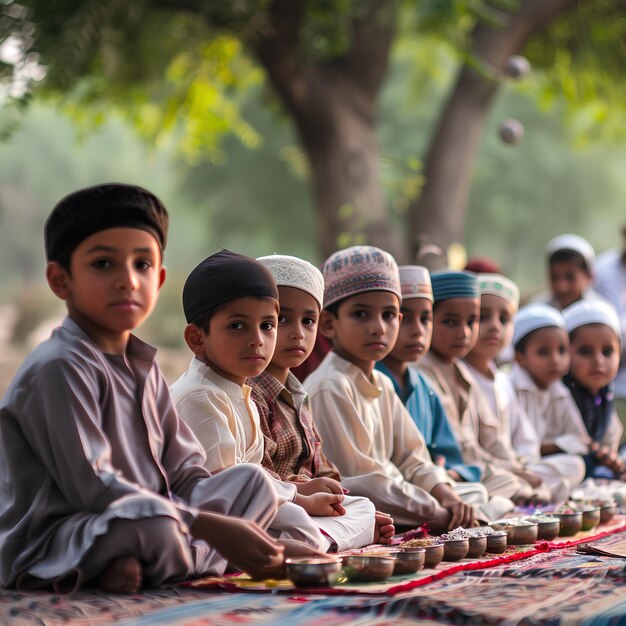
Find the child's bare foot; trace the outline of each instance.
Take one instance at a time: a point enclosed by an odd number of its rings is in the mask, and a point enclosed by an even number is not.
[[[374,543],[386,544],[390,543],[395,533],[395,528],[393,524],[393,518],[387,514],[377,511],[376,510],[375,514]]]
[[[105,569],[95,581],[97,585],[106,592],[120,594],[128,594],[135,593],[139,590],[142,580],[142,568],[140,563],[134,556],[124,556],[112,560]]]

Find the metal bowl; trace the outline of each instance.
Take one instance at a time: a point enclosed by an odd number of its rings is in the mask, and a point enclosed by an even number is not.
[[[478,558],[482,557],[485,553],[487,548],[487,536],[483,535],[478,535],[469,537],[469,550],[467,554],[467,558]]]
[[[348,555],[343,558],[343,570],[346,577],[349,581],[360,582],[380,582],[385,580],[392,575],[396,561],[395,556],[385,555]]]
[[[486,551],[487,553],[498,554],[505,552],[507,545],[507,535],[506,531],[500,531],[495,534],[487,535],[487,544]]]
[[[538,537],[538,524],[530,522],[523,525],[508,525],[506,529],[507,535],[507,541],[508,545],[521,545],[532,544],[536,542]]]
[[[390,555],[395,556],[396,560],[393,572],[393,575],[403,575],[415,573],[424,567],[426,549],[422,548],[410,548],[408,549],[400,549],[388,551]]]
[[[319,587],[332,586],[340,576],[342,568],[342,563],[340,559],[323,557],[296,557],[285,559],[287,573],[287,577],[298,587],[314,586]]]
[[[582,530],[586,531],[590,530],[594,528],[600,523],[601,515],[601,511],[600,507],[594,507],[582,511]]]
[[[617,511],[616,504],[611,502],[601,504],[600,513],[600,524],[608,523],[613,518]]]
[[[560,527],[559,536],[572,536],[577,534],[582,528],[582,512],[580,511],[570,513],[554,513],[552,514],[560,519]]]
[[[560,520],[558,519],[547,521],[538,521],[538,539],[550,541],[554,539],[559,535],[560,527]]]
[[[444,547],[443,543],[435,543],[425,547],[425,557],[424,568],[434,568],[441,563],[444,557]]]
[[[466,538],[462,539],[456,539],[444,540],[443,544],[444,546],[444,554],[443,559],[447,561],[457,561],[467,557],[469,550],[469,540]]]

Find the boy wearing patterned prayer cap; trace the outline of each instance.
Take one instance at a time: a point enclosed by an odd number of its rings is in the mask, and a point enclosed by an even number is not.
[[[278,287],[280,307],[276,347],[270,363],[262,373],[248,381],[252,389],[251,396],[259,411],[261,428],[264,438],[263,466],[283,480],[295,483],[299,493],[308,494],[319,492],[344,493],[337,468],[323,455],[321,439],[313,422],[310,401],[302,385],[291,371],[307,358],[315,343],[320,311],[323,303],[324,283],[322,273],[307,261],[291,256],[275,254],[257,259],[272,273]],[[388,515],[376,514],[374,506],[367,498],[346,496],[342,504],[347,514],[328,519],[325,529],[335,542],[339,551],[360,547],[373,543],[389,543],[394,533],[393,521]]]
[[[519,304],[519,289],[513,281],[499,274],[479,274],[477,278],[481,297],[479,337],[476,345],[466,357],[465,361],[487,401],[500,427],[500,440],[504,448],[509,450],[510,456],[506,466],[533,488],[532,499],[538,500],[561,502],[568,499],[572,489],[582,481],[585,469],[579,456],[560,454],[541,459],[540,441],[517,399],[516,395],[505,374],[497,371],[494,360],[511,342],[513,331],[513,318]]]
[[[167,237],[168,213],[158,198],[138,186],[111,183],[82,189],[63,198],[54,208],[45,225],[46,276],[52,292],[66,303],[68,314],[61,325],[27,357],[0,404],[0,585],[39,589],[52,585],[57,591],[79,588],[83,581],[114,593],[136,592],[141,585],[155,586],[193,576],[224,573],[227,561],[254,574],[281,563],[283,549],[263,532],[277,512],[277,502],[270,480],[255,468],[236,468],[213,477],[203,467],[204,453],[190,431],[178,418],[152,348],[130,333],[151,313],[166,274],[161,261]]]
[[[395,388],[425,440],[432,459],[436,464],[443,465],[455,483],[454,488],[463,501],[475,504],[480,518],[487,521],[497,519],[513,508],[513,503],[506,498],[497,497],[490,499],[486,489],[480,482],[482,475],[481,467],[464,464],[459,444],[449,423],[440,399],[427,377],[416,368],[429,349],[432,336],[432,308],[433,296],[430,275],[426,268],[419,266],[401,266],[399,270],[402,294],[401,314],[402,318],[398,339],[389,355],[383,361],[376,363],[376,369],[388,375],[391,379]]]
[[[476,274],[463,271],[441,271],[431,275],[434,296],[433,335],[430,353],[421,361],[420,368],[428,375],[440,397],[449,421],[459,442],[465,463],[479,466],[483,472],[481,481],[487,489],[490,496],[502,496],[506,498],[525,500],[529,494],[529,484],[519,478],[507,466],[511,451],[500,440],[498,423],[467,366],[462,360],[475,345],[479,333],[480,299]]]
[[[626,470],[623,460],[617,456],[623,428],[614,407],[613,382],[619,367],[621,348],[621,332],[619,319],[615,310],[609,303],[580,301],[563,310],[563,314],[570,341],[570,368],[563,381],[571,393],[580,411],[587,432],[591,440],[590,453],[584,457],[587,477],[621,478]]]
[[[270,362],[275,348],[279,307],[277,286],[270,271],[255,259],[223,249],[201,262],[189,275],[183,289],[183,308],[188,323],[184,331],[185,341],[194,355],[187,370],[171,387],[171,394],[178,413],[196,435],[206,454],[205,467],[212,472],[220,472],[224,469],[239,464],[261,465],[264,446],[257,407],[250,397],[251,389],[246,380],[260,374]],[[294,484],[274,479],[273,483],[279,496],[278,512],[268,531],[282,540],[294,540],[325,552],[334,544],[323,531],[325,517],[345,514],[341,504],[345,495],[325,492],[299,494]]]
[[[538,436],[542,456],[564,453],[572,455],[586,455],[589,451],[590,439],[587,433],[579,411],[570,393],[561,380],[570,367],[569,342],[564,318],[558,310],[546,304],[534,303],[520,309],[515,317],[513,340],[515,352],[515,362],[509,375],[509,379],[515,391],[520,404]]]
[[[462,502],[453,489],[453,482],[442,467],[433,465],[423,438],[395,391],[390,379],[374,369],[375,363],[388,355],[397,339],[400,320],[401,287],[396,261],[386,251],[370,246],[355,246],[334,253],[324,262],[323,272],[325,284],[324,305],[320,320],[321,332],[330,339],[333,347],[320,366],[306,380],[304,385],[310,395],[315,423],[323,439],[325,453],[337,466],[343,478],[343,484],[353,494],[369,497],[378,508],[392,515],[397,525],[415,526],[426,522],[437,533],[459,525],[467,526],[474,524],[475,512],[472,506]]]

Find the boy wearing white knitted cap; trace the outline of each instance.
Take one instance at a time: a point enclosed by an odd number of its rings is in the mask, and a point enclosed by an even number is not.
[[[277,340],[272,360],[262,373],[247,382],[252,388],[251,396],[258,408],[264,443],[263,466],[282,480],[294,483],[299,493],[307,495],[318,492],[344,494],[337,468],[323,455],[321,440],[313,422],[309,398],[301,384],[291,371],[291,367],[297,367],[308,357],[314,346],[320,311],[323,303],[324,284],[321,272],[307,261],[291,256],[274,254],[256,259],[270,271],[278,287],[280,311],[278,319]],[[367,498],[346,496],[342,503],[345,515],[327,519],[324,529],[333,539],[339,551],[375,543],[389,543],[394,533],[393,521],[389,515],[376,514],[374,505]]]
[[[580,411],[586,431],[591,439],[590,453],[584,457],[587,477],[620,478],[625,470],[624,463],[617,455],[623,429],[615,410],[613,392],[613,381],[619,368],[621,345],[621,333],[619,319],[613,307],[609,303],[580,301],[563,310],[563,315],[570,340],[570,369],[564,380]]]
[[[332,341],[332,351],[306,380],[304,385],[311,397],[315,422],[323,438],[325,452],[341,471],[344,484],[352,493],[369,497],[377,507],[392,514],[397,525],[414,526],[427,523],[437,533],[459,525],[472,525],[476,517],[473,507],[460,501],[444,468],[433,465],[423,438],[395,391],[390,379],[374,370],[375,363],[386,357],[395,344],[399,332],[401,292],[398,268],[393,257],[383,250],[370,246],[355,246],[335,253],[324,263],[323,273],[325,282],[324,307],[320,319],[321,332]]]
[[[465,360],[478,385],[496,417],[499,428],[498,439],[509,453],[507,463],[510,470],[525,481],[532,490],[530,497],[537,500],[559,502],[569,498],[571,490],[580,483],[584,475],[584,466],[579,456],[560,454],[541,459],[540,442],[528,418],[525,414],[506,375],[496,369],[494,358],[509,345],[513,334],[513,318],[519,304],[519,289],[512,280],[497,274],[479,274],[477,278],[481,299],[479,336],[477,343]]]

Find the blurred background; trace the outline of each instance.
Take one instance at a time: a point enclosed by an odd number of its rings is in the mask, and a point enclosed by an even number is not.
[[[0,1],[0,394],[23,357],[63,316],[63,307],[48,290],[44,279],[43,224],[53,205],[64,195],[82,186],[111,181],[137,183],[160,195],[170,212],[171,228],[165,259],[169,274],[155,313],[137,333],[161,349],[160,361],[170,379],[177,377],[189,359],[182,346],[181,286],[189,270],[223,246],[254,257],[274,252],[297,255],[319,264],[333,249],[366,242],[391,250],[401,263],[421,261],[438,268],[444,261],[431,250],[447,251],[450,264],[460,268],[467,257],[489,256],[520,285],[525,297],[545,287],[544,244],[554,235],[569,231],[586,237],[598,252],[621,245],[621,229],[626,220],[626,90],[626,0],[423,0],[417,3],[388,0],[146,0],[130,3],[120,0]]]

